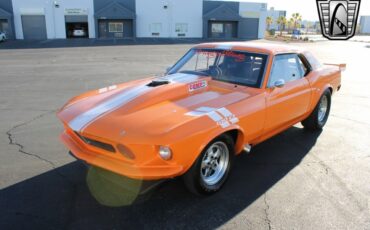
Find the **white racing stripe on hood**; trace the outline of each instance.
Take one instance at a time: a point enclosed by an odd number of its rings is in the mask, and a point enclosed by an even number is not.
[[[109,112],[111,112],[117,109],[152,89],[145,85],[140,85],[127,90],[125,90],[121,93],[91,109],[79,115],[69,122],[69,126],[75,131],[80,131],[88,125],[100,117]]]
[[[190,83],[198,80],[201,78],[197,75],[188,74],[182,73],[176,73],[174,74],[173,74],[158,78],[158,80],[166,80],[171,82],[182,83]]]
[[[121,93],[91,109],[79,115],[69,122],[69,126],[75,131],[80,131],[90,124],[104,115],[117,109],[131,101],[136,98],[153,89],[154,88],[144,85],[140,85],[127,90],[125,90]],[[177,74],[168,75],[164,77],[158,78],[156,80],[167,80],[176,83],[189,83],[198,80],[199,76],[190,74],[176,73]]]

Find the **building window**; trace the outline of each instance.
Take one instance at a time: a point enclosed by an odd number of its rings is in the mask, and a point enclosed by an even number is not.
[[[223,33],[223,24],[221,23],[212,23],[212,26],[211,27],[212,33]]]
[[[117,22],[110,22],[109,25],[109,32],[114,33],[122,33],[123,31],[123,23]]]
[[[188,24],[184,23],[176,23],[175,28],[175,32],[178,33],[187,33],[188,31]]]

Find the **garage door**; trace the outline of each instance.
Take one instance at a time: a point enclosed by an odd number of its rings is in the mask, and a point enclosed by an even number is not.
[[[23,15],[21,16],[22,22],[22,24],[24,39],[35,39],[39,40],[43,39],[47,39],[45,16],[43,15]]]
[[[70,15],[66,15],[65,18],[65,22],[68,23],[87,23],[88,21],[88,16],[86,15],[78,16]]]
[[[258,38],[259,26],[259,19],[257,18],[245,18],[239,23],[241,23],[240,28],[240,38],[252,39],[256,39]]]

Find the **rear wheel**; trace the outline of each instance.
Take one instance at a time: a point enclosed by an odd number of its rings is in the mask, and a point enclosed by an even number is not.
[[[313,130],[322,130],[322,129],[325,125],[328,119],[330,113],[331,105],[331,93],[329,89],[327,89],[323,94],[314,110],[308,118],[301,122],[305,129]]]
[[[223,186],[226,181],[235,155],[234,150],[234,141],[230,136],[226,135],[222,135],[211,142],[203,151],[194,164],[184,176],[183,176],[185,184],[190,191],[195,194],[202,195],[209,195],[218,191]]]

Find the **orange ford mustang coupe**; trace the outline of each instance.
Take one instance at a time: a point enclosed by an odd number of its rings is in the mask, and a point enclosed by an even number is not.
[[[150,181],[182,176],[189,190],[198,194],[211,194],[219,190],[225,182],[231,169],[234,157],[244,150],[248,151],[255,145],[285,130],[298,122],[302,122],[304,127],[311,130],[318,130],[323,128],[329,116],[332,95],[341,88],[341,73],[347,65],[322,64],[308,51],[286,46],[241,42],[231,43],[209,43],[197,45],[188,52],[162,76],[149,78],[112,86],[88,92],[72,99],[57,113],[66,130],[61,134],[61,139],[75,157],[90,164],[130,178]]]

